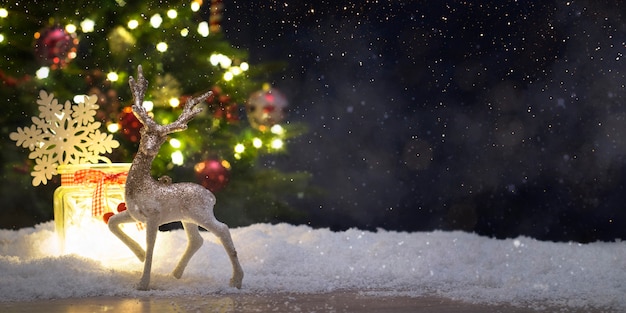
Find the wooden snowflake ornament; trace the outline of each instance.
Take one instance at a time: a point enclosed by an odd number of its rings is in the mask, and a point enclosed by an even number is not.
[[[21,146],[31,151],[28,157],[36,163],[31,173],[33,177],[32,184],[36,186],[47,183],[57,172],[58,165],[65,164],[76,164],[105,162],[112,163],[109,159],[100,154],[111,152],[120,145],[110,134],[102,133],[99,129],[102,124],[94,119],[98,108],[96,95],[85,96],[83,101],[73,105],[67,100],[63,105],[52,95],[41,89],[38,100],[40,115],[32,117],[33,125],[22,128],[18,127],[17,132],[10,133],[10,138],[15,141],[17,146]]]

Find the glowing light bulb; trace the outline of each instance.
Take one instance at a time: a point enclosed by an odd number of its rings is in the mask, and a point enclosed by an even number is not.
[[[108,80],[113,82],[118,80],[119,79],[119,75],[115,72],[110,72],[107,74],[107,78]]]
[[[177,149],[181,147],[182,145],[183,144],[179,140],[175,138],[171,138],[169,141],[169,143],[173,148]]]
[[[276,124],[272,126],[270,130],[271,132],[277,135],[281,135],[284,134],[284,129],[281,125],[277,124]]]
[[[234,66],[229,68],[229,72],[230,72],[234,75],[236,76],[237,75],[241,74],[243,72],[240,67]]]
[[[4,42],[5,38],[3,34],[0,34],[0,43],[3,42]]]
[[[153,102],[149,100],[145,100],[143,103],[143,107],[148,111],[152,111],[154,107],[154,103]]]
[[[69,33],[75,33],[77,29],[76,25],[72,24],[69,24],[65,26],[65,30]]]
[[[177,17],[177,11],[173,9],[171,9],[167,11],[167,16],[171,19],[173,19]]]
[[[256,148],[261,148],[263,144],[262,140],[259,138],[254,138],[252,142],[252,145]]]
[[[204,21],[198,24],[197,32],[201,35],[201,36],[206,37],[209,35],[209,26],[207,22],[205,21]]]
[[[181,151],[176,151],[171,154],[172,163],[179,166],[184,164],[184,157]]]
[[[156,46],[157,51],[162,52],[162,53],[166,51],[167,51],[168,47],[168,45],[164,42],[159,42]]]
[[[225,81],[229,81],[233,79],[234,76],[232,72],[226,72],[225,74],[224,72],[223,78]]]
[[[170,98],[169,103],[170,106],[174,108],[178,107],[180,104],[180,102],[178,98]]]
[[[232,64],[232,60],[228,57],[224,55],[221,55],[221,57],[219,61],[220,66],[225,69],[230,68]]]
[[[221,55],[222,54],[213,54],[209,57],[209,61],[213,66],[217,66],[219,63],[219,59]]]
[[[278,138],[274,139],[273,139],[270,145],[272,148],[277,149],[281,149],[283,147],[284,143],[282,139]]]
[[[193,12],[197,12],[200,8],[201,4],[201,1],[195,1],[191,3],[191,9]]]
[[[238,66],[240,67],[242,71],[247,71],[249,68],[249,64],[247,62],[243,62]]]
[[[128,28],[132,30],[132,29],[136,29],[139,25],[139,22],[137,20],[133,19],[134,20],[130,20],[127,24]]]
[[[117,123],[111,123],[107,125],[107,130],[111,133],[115,133],[120,130],[120,125]]]
[[[159,28],[161,25],[163,21],[162,16],[161,18],[160,14],[154,14],[150,19],[150,25],[154,28]]]
[[[7,10],[4,8],[0,8],[0,18],[6,18],[8,15],[8,10]]]
[[[84,33],[86,33],[93,32],[95,27],[95,23],[93,20],[89,19],[85,19],[80,23],[81,29]]]
[[[49,76],[50,68],[48,67],[41,67],[40,69],[36,71],[36,77],[40,79],[44,79],[48,77]]]
[[[241,143],[239,143],[235,145],[234,150],[235,153],[240,154],[244,152],[245,150],[245,146]]]
[[[189,33],[189,32],[188,28],[185,28],[181,30],[180,33],[182,37],[187,37]]]

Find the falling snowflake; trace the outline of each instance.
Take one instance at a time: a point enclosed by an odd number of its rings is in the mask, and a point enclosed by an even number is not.
[[[96,103],[97,95],[85,96],[83,102],[73,105],[68,100],[62,106],[53,95],[41,89],[38,101],[40,114],[32,117],[33,124],[29,127],[19,128],[10,134],[10,138],[15,141],[17,146],[30,149],[29,158],[35,160],[35,165],[31,174],[33,178],[32,184],[36,186],[47,183],[57,172],[57,166],[63,164],[80,164],[85,163],[112,162],[107,158],[99,154],[110,153],[113,149],[118,147],[119,143],[113,139],[112,135],[100,132],[101,123],[94,120],[98,107]]]

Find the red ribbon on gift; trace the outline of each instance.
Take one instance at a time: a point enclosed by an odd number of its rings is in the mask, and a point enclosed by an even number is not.
[[[102,171],[90,169],[83,170],[79,170],[74,173],[74,183],[96,183],[96,187],[94,190],[92,198],[92,215],[99,217],[103,215],[104,211],[104,188],[110,184],[124,184],[126,180],[128,173],[126,172],[113,173],[109,174]]]

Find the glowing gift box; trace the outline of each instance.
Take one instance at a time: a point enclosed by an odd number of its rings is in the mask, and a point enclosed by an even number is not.
[[[103,218],[104,214],[110,212],[117,212],[118,205],[124,201],[124,194],[126,177],[132,163],[100,163],[96,164],[61,165],[56,169],[61,176],[61,186],[56,189],[54,195],[54,212],[55,228],[59,241],[59,247],[62,254],[65,250],[69,234],[74,233],[81,234],[75,230],[82,228],[108,228]]]

